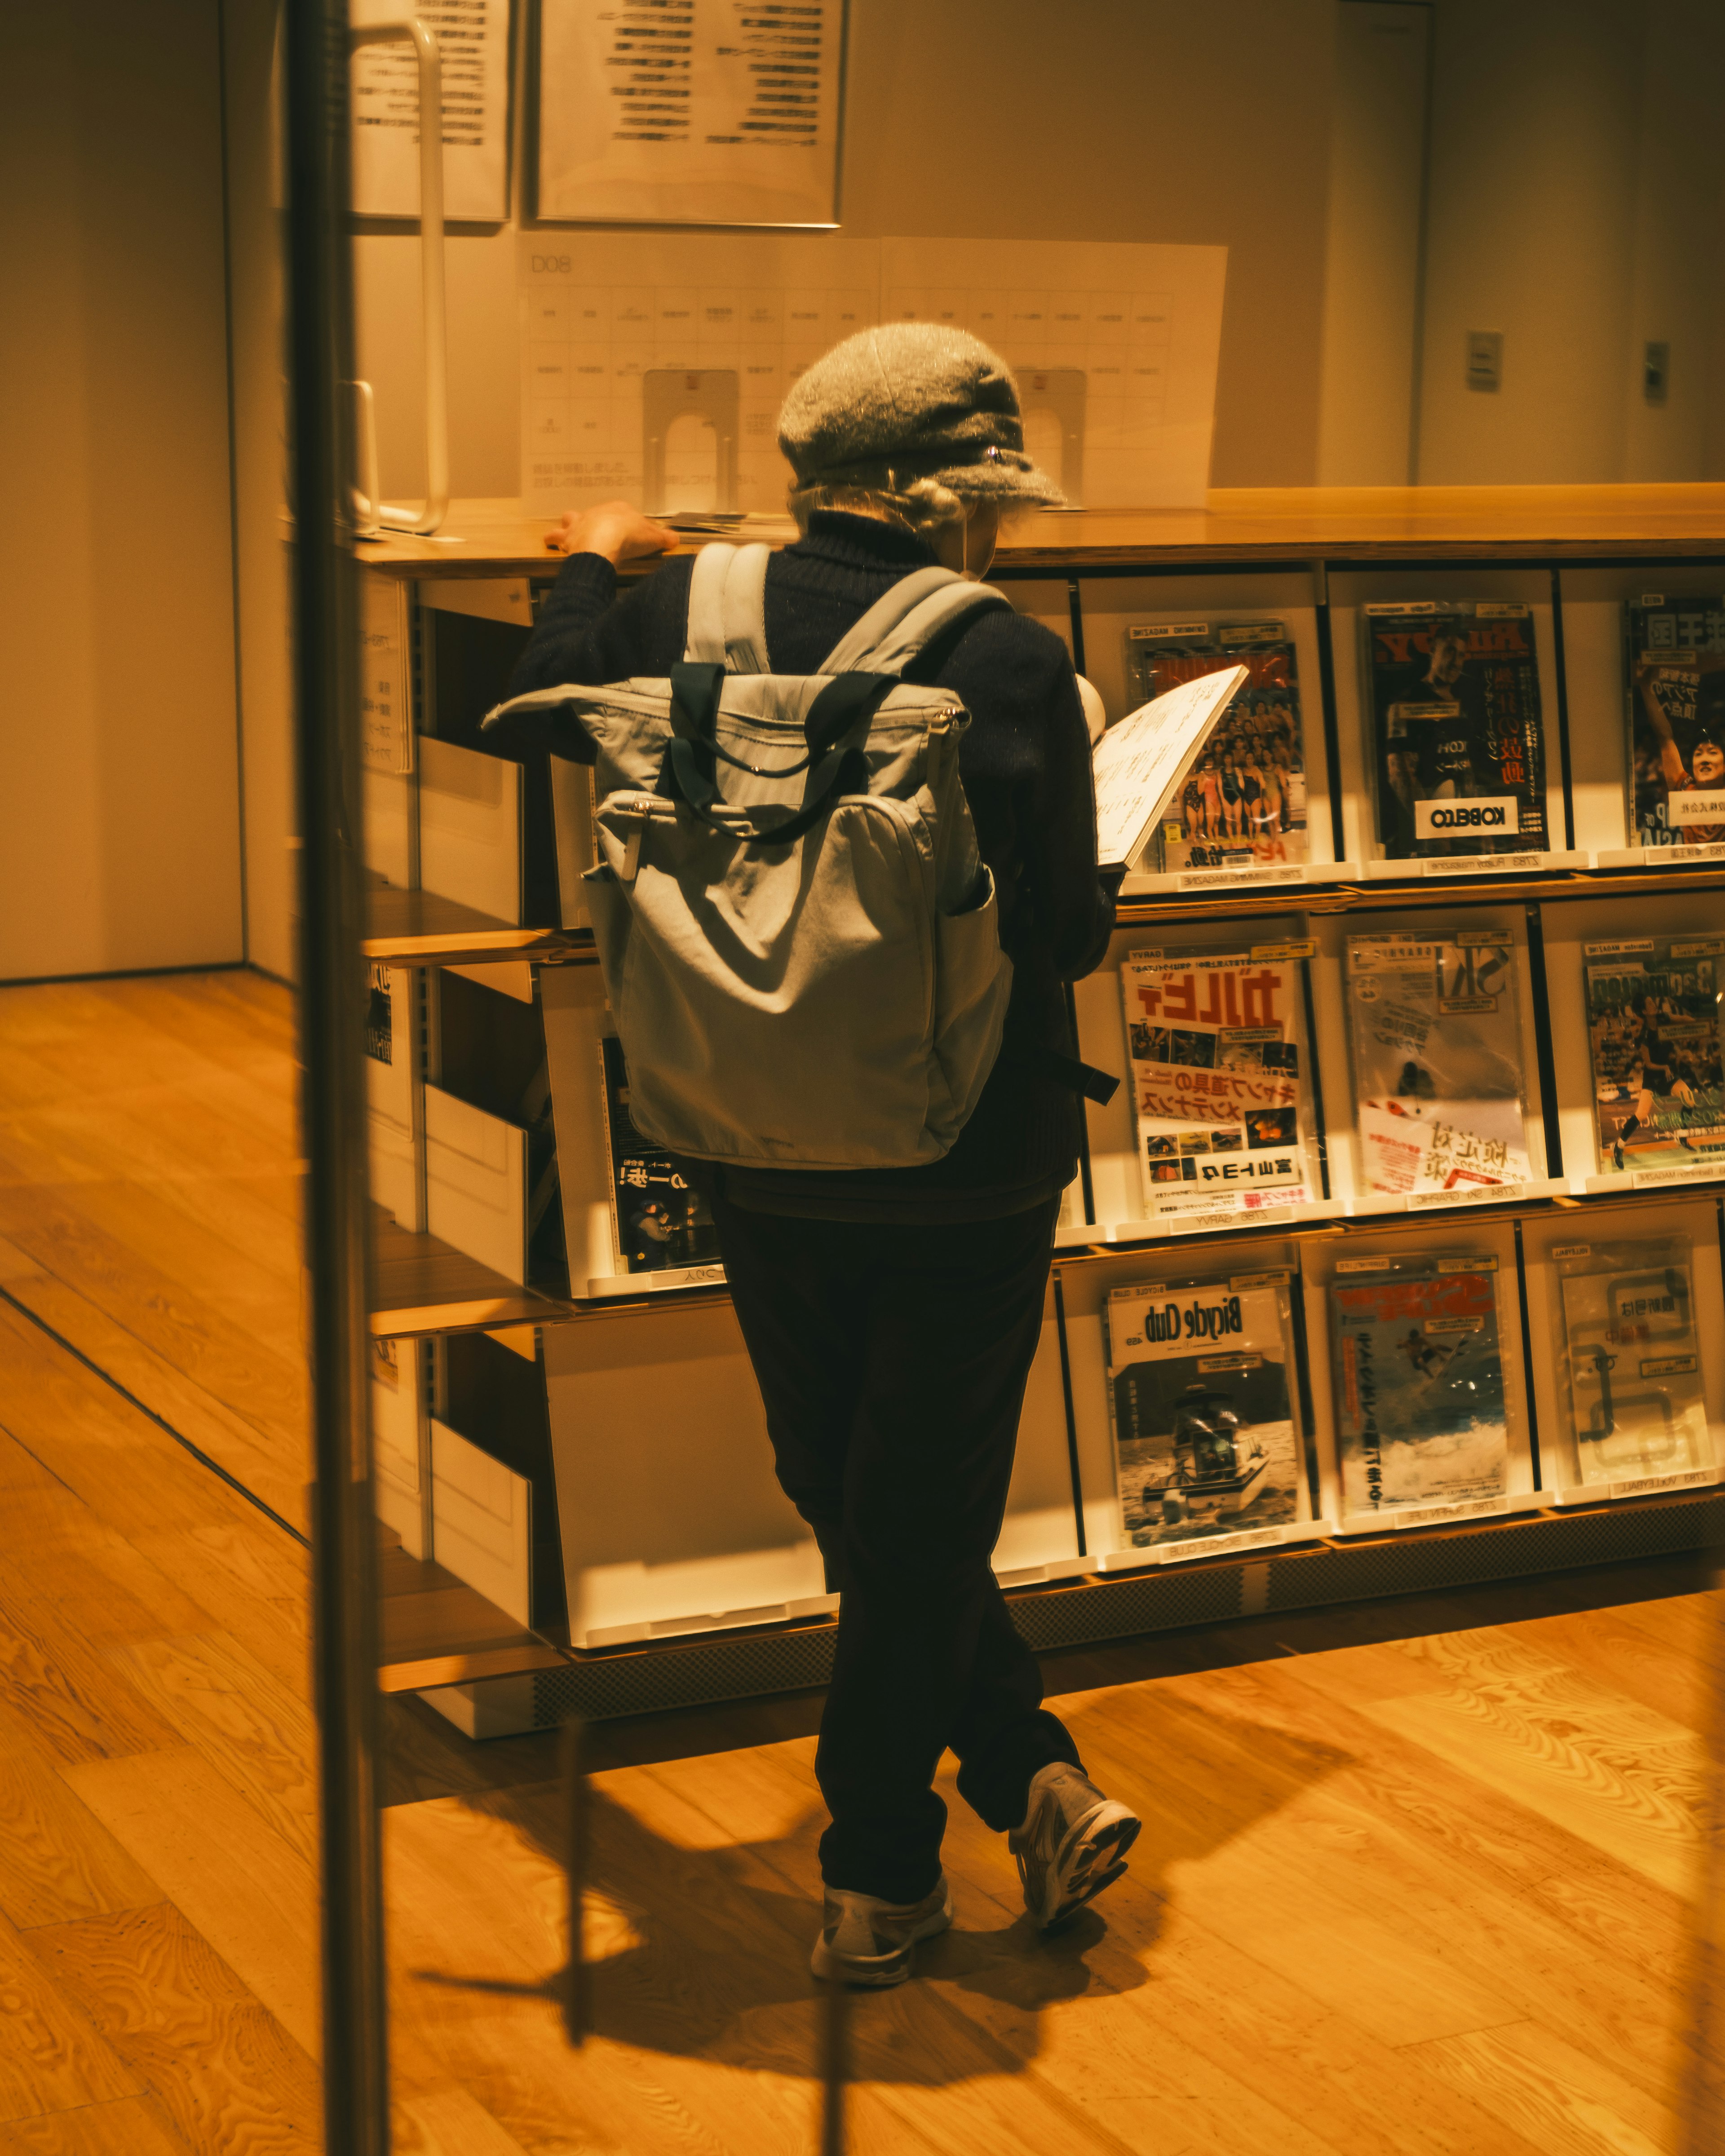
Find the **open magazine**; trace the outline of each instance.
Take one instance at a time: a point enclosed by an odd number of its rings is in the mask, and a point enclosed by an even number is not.
[[[1238,665],[1182,682],[1106,730],[1092,754],[1098,820],[1098,860],[1105,866],[1130,865],[1144,852],[1188,763],[1249,677],[1246,667]]]

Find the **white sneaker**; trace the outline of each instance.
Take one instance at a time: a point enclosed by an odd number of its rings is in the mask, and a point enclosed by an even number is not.
[[[825,1891],[823,1927],[812,1951],[811,1969],[818,1979],[883,1988],[901,1983],[911,1974],[915,1943],[944,1931],[952,1922],[953,1905],[943,1873],[930,1895],[915,1904],[896,1905],[863,1893],[828,1887]]]
[[[1031,1781],[1025,1820],[1009,1835],[1009,1846],[1016,1859],[1027,1909],[1045,1932],[1060,1924],[1126,1871],[1124,1857],[1140,1830],[1141,1822],[1125,1804],[1107,1799],[1076,1767],[1057,1761],[1039,1770]]]

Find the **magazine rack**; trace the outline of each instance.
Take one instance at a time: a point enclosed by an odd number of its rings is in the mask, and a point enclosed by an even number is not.
[[[1627,822],[1623,609],[1647,588],[1704,594],[1725,587],[1725,486],[1220,493],[1204,517],[1089,512],[1031,520],[1000,552],[993,576],[1019,607],[1062,635],[1114,719],[1126,710],[1125,629],[1134,621],[1282,618],[1298,649],[1313,858],[1295,875],[1130,875],[1107,959],[1071,996],[1084,1057],[1124,1075],[1122,956],[1147,945],[1308,945],[1303,1035],[1314,1068],[1320,1192],[1295,1213],[1174,1233],[1146,1219],[1129,1101],[1086,1109],[1087,1149],[1065,1204],[997,1568],[1025,1635],[1040,1646],[1703,1545],[1725,1517],[1725,1326],[1720,1256],[1725,1163],[1599,1174],[1581,951],[1602,936],[1676,934],[1721,920],[1725,844],[1637,850]],[[490,788],[461,778],[472,877],[441,850],[440,891],[424,888],[417,755],[371,850],[373,912],[367,948],[404,1055],[374,1082],[374,1197],[381,1202],[375,1440],[379,1508],[411,1555],[442,1563],[521,1628],[518,1661],[443,1654],[431,1698],[473,1735],[821,1682],[830,1666],[834,1609],[810,1537],[773,1482],[760,1408],[721,1280],[710,1265],[632,1274],[615,1259],[599,1042],[606,1013],[590,936],[568,898],[585,807],[567,770],[557,820],[513,765]],[[1101,1314],[1111,1287],[1134,1281],[1282,1270],[1292,1283],[1306,1482],[1300,1517],[1276,1532],[1133,1548],[1122,1532],[1105,1389]],[[1491,860],[1385,860],[1375,838],[1362,695],[1361,608],[1373,602],[1469,598],[1530,608],[1548,738],[1547,845]],[[1347,936],[1471,926],[1505,937],[1516,952],[1530,1171],[1524,1181],[1422,1199],[1373,1199],[1362,1188],[1343,993]],[[1332,1406],[1327,1294],[1339,1264],[1413,1245],[1496,1260],[1510,1471],[1495,1501],[1362,1517],[1344,1512]],[[1579,1242],[1671,1236],[1688,1245],[1712,1461],[1668,1471],[1582,1480],[1565,1372],[1560,1253]],[[510,504],[456,504],[449,542],[395,538],[367,556],[367,578],[402,621],[389,699],[412,711],[413,736],[484,762],[476,721],[497,701],[556,563]],[[533,1229],[535,1127],[555,1091],[561,1235]],[[546,854],[567,855],[550,886],[521,869],[512,915],[482,902],[511,845],[526,861],[542,811]],[[429,1684],[424,1656],[383,1681]]]

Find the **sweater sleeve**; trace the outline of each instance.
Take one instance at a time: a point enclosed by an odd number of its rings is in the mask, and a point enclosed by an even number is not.
[[[605,557],[580,553],[567,558],[508,685],[511,697],[566,684],[592,686],[665,671],[665,624],[686,613],[687,565],[676,562],[634,584],[619,598],[617,570]],[[571,711],[556,709],[530,714],[511,714],[487,729],[501,746],[511,750],[547,749],[574,761],[593,762],[596,746]]]

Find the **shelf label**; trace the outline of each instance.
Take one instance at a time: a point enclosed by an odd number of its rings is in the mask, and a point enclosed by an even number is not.
[[[1496,872],[1517,873],[1538,870],[1546,865],[1545,855],[1539,853],[1502,853],[1425,858],[1423,873],[1427,876],[1488,875]]]
[[[1554,1245],[1548,1254],[1553,1261],[1590,1255],[1591,1245],[1584,1243]]]
[[[1504,1183],[1408,1194],[1407,1204],[1409,1209],[1430,1209],[1495,1202],[1512,1202],[1520,1197],[1527,1187],[1522,1183]]]
[[[1626,1178],[1633,1188],[1639,1188],[1716,1179],[1725,1174],[1725,1153],[1716,1158],[1700,1158],[1692,1163],[1663,1168],[1631,1170]]]
[[[650,1290],[674,1289],[706,1284],[724,1285],[727,1276],[722,1265],[714,1265],[673,1270],[649,1274],[645,1276]]]
[[[1182,891],[1229,887],[1295,884],[1306,880],[1303,868],[1291,865],[1283,867],[1258,868],[1182,872],[1178,877],[1177,888]]]
[[[1435,1270],[1439,1275],[1470,1273],[1481,1271],[1495,1273],[1498,1269],[1499,1260],[1494,1253],[1475,1256],[1439,1258],[1436,1261]]]
[[[1401,1529],[1497,1514],[1507,1509],[1504,1497],[1491,1497],[1449,1505],[1415,1507],[1383,1516],[1387,1525]]]
[[[1725,860],[1725,842],[1643,849],[1644,865],[1655,868],[1667,865],[1680,865]]]
[[[1314,940],[1307,940],[1250,946],[1250,957],[1255,963],[1285,963],[1311,959],[1317,955],[1317,946]]]
[[[1714,1484],[1719,1480],[1717,1468],[1702,1468],[1613,1482],[1609,1486],[1609,1494],[1613,1498],[1625,1497],[1668,1489],[1704,1486]]]
[[[1237,1551],[1266,1548],[1281,1543],[1285,1538],[1282,1528],[1276,1527],[1246,1530],[1161,1547],[1161,1558],[1164,1564],[1196,1558],[1221,1555]]]

